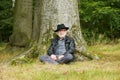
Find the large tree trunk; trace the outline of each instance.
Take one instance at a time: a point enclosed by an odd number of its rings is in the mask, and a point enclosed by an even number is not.
[[[81,54],[87,57],[91,58],[91,54],[90,56],[86,51],[85,44],[85,42],[82,36],[80,25],[78,9],[78,4],[77,0],[44,0],[40,1],[42,0],[37,0],[35,4],[37,6],[35,6],[34,23],[34,30],[33,34],[36,34],[32,36],[36,39],[38,44],[37,48],[38,48],[39,51],[37,51],[41,54],[45,54],[44,53],[46,54],[46,52],[50,44],[51,40],[54,36],[55,35],[54,32],[55,28],[56,30],[57,25],[62,23],[69,27],[70,28],[69,31],[68,35],[72,36],[75,40],[76,46],[76,51],[77,55],[76,53],[77,59],[84,59],[82,58],[81,58]]]
[[[78,5],[77,0],[44,0],[40,1],[42,0],[37,0],[36,6],[35,9],[35,15],[34,26],[36,29],[34,33],[38,34],[36,35],[37,39],[39,38],[38,42],[38,46],[41,53],[41,54],[46,53],[46,51],[50,43],[50,42],[54,35],[54,30],[56,29],[57,25],[62,23],[69,27],[70,29],[69,28],[69,32],[68,34],[74,38],[76,43],[77,47],[81,48],[81,51],[84,51],[85,49],[85,42],[82,36],[80,26],[78,10]]]
[[[51,40],[54,36],[55,35],[54,30],[56,29],[57,25],[62,23],[66,25],[66,26],[70,28],[68,34],[70,36],[74,38],[76,45],[76,53],[77,59],[81,59],[81,54],[84,56],[89,58],[92,59],[92,56],[88,54],[87,54],[85,46],[85,42],[82,36],[80,25],[78,9],[78,5],[77,0],[35,0],[34,12],[33,29],[32,26],[32,0],[16,0],[15,13],[14,29],[13,34],[11,38],[11,44],[19,46],[26,46],[28,43],[31,47],[29,50],[22,54],[22,56],[24,56],[28,56],[28,54],[30,54],[34,55],[35,53],[42,54],[46,54],[46,52],[50,44]],[[20,56],[19,56],[16,58],[21,57],[21,56]],[[26,1],[25,2],[25,3],[22,2]],[[31,40],[31,44],[30,42]],[[25,7],[22,7],[23,6]]]

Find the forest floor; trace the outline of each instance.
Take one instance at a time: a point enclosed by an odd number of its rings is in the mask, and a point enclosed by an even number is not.
[[[17,66],[10,65],[6,65],[1,62],[4,62],[10,58],[14,57],[16,55],[14,54],[18,54],[24,49],[18,50],[15,47],[11,52],[7,51],[7,50],[3,52],[3,51],[0,52],[0,80],[120,80],[120,43],[117,44],[105,44],[107,45],[102,44],[98,45],[90,46],[87,47],[89,52],[95,54],[99,55],[100,56],[100,60],[85,61],[79,62],[74,62],[70,64],[66,65],[67,64],[61,65],[56,65],[44,64],[40,63],[38,59],[34,60],[34,62],[29,64],[15,65]],[[7,44],[0,44],[0,50],[2,50],[4,49]]]

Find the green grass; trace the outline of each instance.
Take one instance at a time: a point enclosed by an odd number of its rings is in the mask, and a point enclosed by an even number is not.
[[[87,47],[89,52],[93,54],[97,54],[102,58],[99,60],[94,60],[90,61],[78,62],[72,63],[68,65],[57,65],[43,64],[36,60],[32,63],[31,64],[27,64],[12,66],[5,65],[1,64],[0,67],[0,80],[120,80],[120,43],[118,44],[105,45],[101,44],[102,45],[89,46]],[[7,57],[12,58],[10,54],[8,50],[6,53],[0,53],[0,60],[1,62],[7,59]],[[14,57],[15,55],[15,50],[16,50],[17,55],[19,52],[19,50],[17,49],[14,49]],[[2,45],[0,47],[1,51],[5,46],[6,45]],[[4,55],[8,54],[7,55],[7,56]]]

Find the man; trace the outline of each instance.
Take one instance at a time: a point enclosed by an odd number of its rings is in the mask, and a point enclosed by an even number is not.
[[[63,24],[59,24],[61,25],[57,25],[57,30],[54,31],[56,32],[58,36],[54,39],[52,41],[50,48],[48,50],[48,54],[46,55],[41,56],[40,59],[41,62],[46,62],[52,64],[59,64],[68,63],[74,60],[74,53],[73,55],[75,48],[75,44],[74,40],[70,37],[66,36],[67,32],[67,30],[70,28],[64,26],[66,25]]]

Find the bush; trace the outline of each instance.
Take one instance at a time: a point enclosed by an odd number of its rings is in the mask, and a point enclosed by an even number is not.
[[[90,0],[92,1],[86,0],[79,0],[79,7],[80,21],[82,29],[83,35],[86,41],[90,44],[94,44],[98,42],[103,42],[101,41],[109,42],[111,40],[119,39],[120,37],[120,17],[119,13],[120,15],[120,11],[119,7],[120,9],[119,3],[120,1],[118,0],[114,1],[110,0],[106,1],[102,0]],[[107,40],[109,41],[106,41]]]

